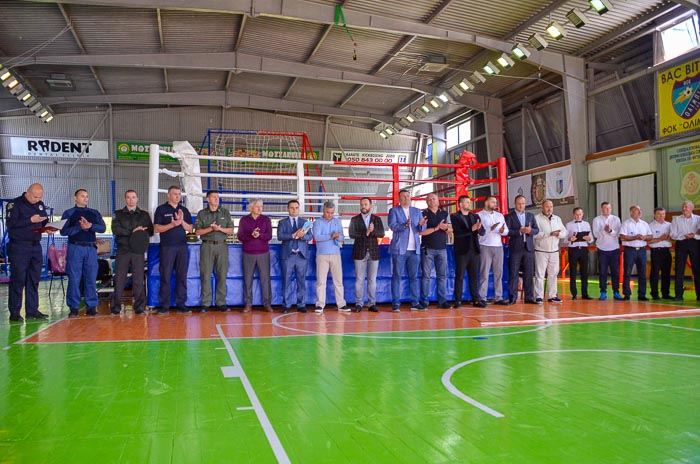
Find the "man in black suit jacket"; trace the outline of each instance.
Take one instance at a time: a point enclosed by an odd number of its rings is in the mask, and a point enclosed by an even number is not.
[[[454,294],[455,308],[460,307],[463,294],[463,281],[465,269],[468,270],[470,297],[474,306],[479,306],[478,285],[479,253],[479,245],[478,236],[486,233],[482,225],[479,216],[471,212],[471,200],[467,195],[459,196],[458,202],[460,210],[450,216],[454,237],[455,271]]]
[[[515,304],[518,296],[518,277],[521,267],[523,272],[523,287],[526,303],[535,303],[533,278],[535,266],[534,251],[534,242],[533,238],[539,231],[533,213],[525,212],[526,198],[522,195],[517,195],[514,201],[515,210],[510,212],[506,217],[506,224],[509,230],[509,239],[508,243],[509,253],[509,304]]]
[[[381,218],[371,214],[372,206],[372,200],[366,197],[360,200],[360,214],[351,218],[349,226],[349,235],[354,241],[352,256],[355,266],[356,277],[355,288],[355,307],[354,312],[360,312],[363,306],[364,298],[364,286],[365,276],[367,279],[368,307],[370,312],[379,312],[376,303],[376,279],[380,256],[378,240],[384,237],[385,233]]]

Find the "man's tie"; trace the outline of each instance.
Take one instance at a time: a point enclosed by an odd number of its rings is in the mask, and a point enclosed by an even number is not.
[[[296,218],[292,218],[292,223],[293,233],[297,231],[297,223]],[[298,243],[295,239],[295,241],[293,241],[293,250],[297,250],[298,248]]]

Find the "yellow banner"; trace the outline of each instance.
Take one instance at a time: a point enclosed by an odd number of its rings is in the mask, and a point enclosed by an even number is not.
[[[657,86],[658,92],[657,99],[659,108],[658,125],[657,133],[659,138],[675,135],[700,128],[700,58],[696,58],[680,65],[657,73]]]

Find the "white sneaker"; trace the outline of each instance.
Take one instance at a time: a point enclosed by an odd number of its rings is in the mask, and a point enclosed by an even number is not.
[[[324,311],[322,307],[317,306],[315,309],[315,313],[319,314],[323,314],[323,310]]]

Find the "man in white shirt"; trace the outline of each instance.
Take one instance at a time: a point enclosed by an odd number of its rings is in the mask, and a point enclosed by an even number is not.
[[[503,214],[497,211],[498,203],[496,197],[490,196],[486,200],[483,210],[478,213],[482,224],[485,230],[485,234],[479,237],[480,251],[479,290],[479,300],[475,307],[486,307],[489,273],[493,269],[494,300],[497,305],[509,305],[508,301],[503,299],[502,294],[503,249],[502,237],[508,236],[508,230]]]
[[[573,301],[577,298],[577,270],[580,271],[581,279],[581,292],[583,300],[590,300],[591,298],[588,293],[588,270],[589,260],[588,245],[594,241],[591,226],[587,221],[583,220],[584,212],[580,206],[573,209],[573,220],[566,224],[568,250],[570,282],[570,289]]]
[[[566,229],[560,217],[553,214],[553,202],[546,199],[542,204],[542,212],[535,216],[539,231],[534,237],[535,245],[535,302],[542,305],[544,294],[544,285],[545,275],[547,279],[548,302],[560,304],[562,300],[557,296],[557,277],[560,268],[559,249],[559,241],[565,237]]]
[[[670,250],[672,245],[670,240],[671,226],[671,222],[665,221],[666,211],[661,206],[654,209],[654,221],[649,225],[652,233],[652,238],[647,241],[651,251],[650,292],[653,300],[659,300],[658,281],[661,274],[661,294],[663,299],[672,299],[670,292],[670,280],[672,260]]]
[[[700,301],[700,216],[693,214],[694,204],[692,201],[684,201],[682,208],[682,214],[673,218],[671,229],[671,239],[676,240],[675,277],[675,301],[683,301],[685,265],[688,258],[690,258],[691,268],[693,275],[697,300]]]
[[[599,270],[600,300],[607,300],[607,289],[608,269],[610,270],[611,282],[615,300],[623,300],[619,292],[619,260],[620,256],[619,241],[619,231],[621,226],[621,222],[619,218],[611,213],[612,207],[609,202],[602,202],[600,208],[602,214],[594,218],[592,226],[594,236],[596,239],[597,252],[599,264]]]
[[[624,300],[629,300],[631,295],[630,281],[633,267],[636,266],[638,275],[638,291],[637,293],[639,301],[647,301],[646,292],[646,264],[647,260],[646,251],[647,240],[652,239],[652,233],[648,223],[641,219],[641,208],[637,205],[632,205],[629,210],[630,212],[630,218],[623,223],[620,230],[620,237],[624,246],[623,257],[624,261],[623,284],[623,288]]]

